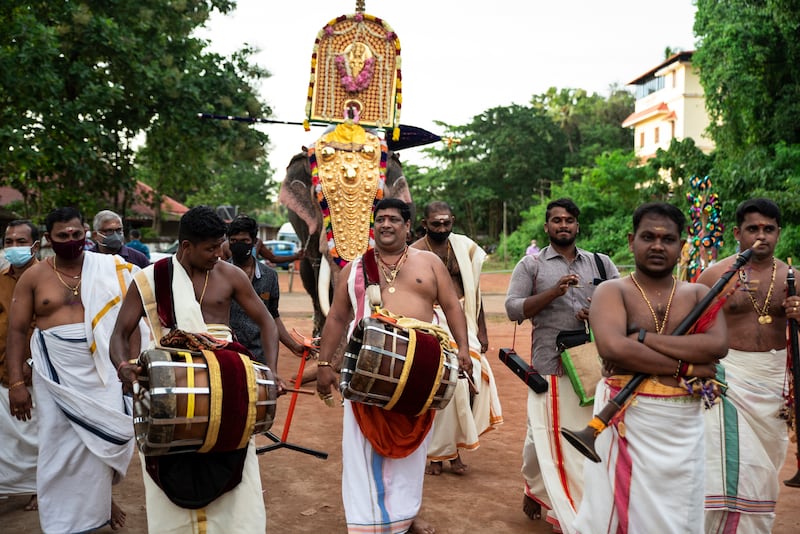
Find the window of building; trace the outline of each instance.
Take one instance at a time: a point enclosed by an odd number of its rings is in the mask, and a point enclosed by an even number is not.
[[[645,134],[644,132],[640,132],[639,147],[644,147],[645,141]]]
[[[673,139],[675,138],[675,127],[676,129],[675,121],[673,121],[670,123],[671,127],[671,134],[670,138]]]
[[[660,140],[660,128],[657,126],[654,130],[654,143],[658,144]]]
[[[636,85],[635,93],[635,97],[637,100],[645,97],[665,87],[665,80],[663,76],[651,76],[640,83]]]

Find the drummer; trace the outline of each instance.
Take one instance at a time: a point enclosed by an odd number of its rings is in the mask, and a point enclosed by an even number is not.
[[[369,416],[357,418],[352,402],[345,399],[342,446],[344,460],[342,492],[348,528],[379,531],[433,533],[433,527],[417,516],[421,503],[429,434],[433,418],[431,411],[417,417],[405,416],[362,404],[358,412]],[[407,240],[410,230],[410,208],[400,199],[388,198],[379,202],[374,212],[375,260],[378,266],[382,307],[395,314],[428,322],[434,318],[434,305],[438,302],[444,312],[457,345],[464,348],[459,354],[459,367],[470,375],[472,364],[469,356],[466,320],[448,272],[443,263],[432,253],[408,247]],[[321,396],[329,396],[337,378],[331,366],[331,361],[344,333],[352,329],[352,319],[368,316],[371,311],[365,295],[362,259],[358,258],[344,268],[338,280],[348,280],[336,286],[333,302],[323,330],[319,361],[317,388]],[[378,431],[385,431],[389,434],[380,444],[376,439]]]
[[[231,303],[235,300],[259,327],[267,365],[274,371],[281,390],[283,384],[277,376],[278,333],[274,321],[243,271],[233,265],[220,261],[221,245],[225,238],[226,225],[212,208],[201,206],[191,209],[182,216],[179,227],[179,249],[175,256],[156,262],[137,275],[124,300],[111,340],[110,351],[121,380],[130,387],[141,368],[127,362],[122,355],[128,354],[128,336],[148,308],[170,301],[177,329],[195,333],[210,333],[219,338],[231,341],[229,321]],[[225,532],[264,532],[267,524],[257,457],[252,439],[243,462],[232,469],[225,463],[210,464],[223,452],[214,456],[192,453],[178,455],[195,462],[193,469],[171,476],[187,478],[191,475],[198,477],[194,484],[187,480],[183,486],[187,488],[215,483],[219,488],[219,497],[203,508],[203,514],[176,505],[150,476],[150,470],[143,476],[146,490],[148,524],[151,531],[196,532],[202,528],[209,534]],[[168,267],[164,262],[171,262],[171,291],[154,290],[154,272]],[[160,324],[153,324],[154,338],[160,340],[165,332]],[[158,474],[163,478],[168,467],[166,461],[159,461]],[[212,476],[223,470],[225,477]]]

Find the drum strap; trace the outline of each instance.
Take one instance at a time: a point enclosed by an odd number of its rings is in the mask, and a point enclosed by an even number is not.
[[[380,291],[380,281],[377,262],[374,249],[370,249],[362,256],[361,263],[363,268],[366,285],[366,296],[372,309],[382,307],[382,299]]]
[[[176,327],[176,320],[172,290],[173,269],[172,258],[165,258],[156,262],[153,268],[154,290],[158,316],[161,324],[164,328],[173,329]]]

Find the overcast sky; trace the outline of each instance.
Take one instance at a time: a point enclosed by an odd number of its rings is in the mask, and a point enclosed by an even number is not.
[[[401,122],[441,133],[433,120],[460,125],[491,107],[528,103],[532,95],[545,92],[549,87],[580,88],[606,95],[611,84],[624,85],[663,61],[665,47],[693,50],[695,43],[692,30],[695,10],[691,0],[613,0],[606,2],[586,0],[544,2],[536,0],[394,0],[366,0],[366,13],[385,19],[400,38],[403,76],[403,102]],[[263,98],[273,110],[273,119],[301,122],[304,118],[312,48],[317,32],[334,17],[355,12],[355,0],[297,0],[289,2],[266,0],[238,0],[236,11],[226,16],[215,15],[200,36],[210,41],[212,50],[228,54],[247,43],[261,50],[253,59],[273,75],[259,87]],[[319,127],[306,134],[301,126],[261,125],[271,138],[270,161],[280,181],[291,156],[303,145],[309,145],[323,132]],[[416,148],[402,152],[403,160],[421,161]]]

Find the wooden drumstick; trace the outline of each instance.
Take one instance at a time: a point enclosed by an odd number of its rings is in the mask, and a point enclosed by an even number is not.
[[[314,395],[316,391],[306,389],[292,388],[284,388],[284,391],[288,393],[298,393],[310,395]]]

